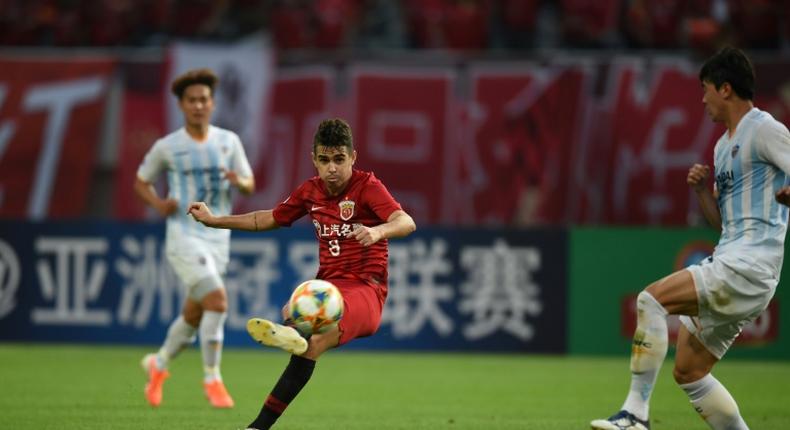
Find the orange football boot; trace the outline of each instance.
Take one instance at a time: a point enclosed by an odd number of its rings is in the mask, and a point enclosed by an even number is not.
[[[231,408],[234,406],[234,402],[223,383],[222,380],[216,379],[211,382],[204,382],[204,391],[211,405],[216,408]]]
[[[156,366],[156,354],[147,354],[143,359],[141,364],[148,377],[148,380],[145,386],[145,396],[150,405],[157,408],[161,403],[162,399],[162,387],[166,379],[170,376],[169,371],[165,369],[161,370]]]

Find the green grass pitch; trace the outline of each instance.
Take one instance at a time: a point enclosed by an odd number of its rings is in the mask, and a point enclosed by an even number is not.
[[[609,358],[515,355],[459,354],[370,353],[339,350],[328,353],[320,361],[310,383],[274,428],[286,430],[353,429],[587,429],[590,419],[606,416],[620,406],[628,385],[628,356]],[[144,376],[138,362],[147,349],[137,347],[16,344],[0,344],[0,429],[119,429],[242,429],[253,417],[289,359],[286,353],[263,349],[227,349],[223,356],[223,376],[237,406],[231,410],[211,410],[202,394],[199,350],[193,347],[171,365],[171,377],[165,385],[163,405],[152,410],[143,399]],[[790,429],[790,363],[725,360],[713,372],[734,394],[751,429]],[[689,404],[685,395],[672,381],[670,361],[666,361],[652,402],[652,426],[653,430],[708,429]]]

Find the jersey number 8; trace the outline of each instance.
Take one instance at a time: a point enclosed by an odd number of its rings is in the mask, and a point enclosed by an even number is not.
[[[339,240],[337,239],[333,239],[328,242],[329,244],[329,248],[328,248],[331,255],[336,257],[340,255],[340,247]]]

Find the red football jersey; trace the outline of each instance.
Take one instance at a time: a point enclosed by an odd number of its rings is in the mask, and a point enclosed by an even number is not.
[[[366,248],[355,239],[348,236],[357,224],[371,227],[384,223],[394,211],[401,209],[400,203],[396,202],[384,185],[370,172],[353,170],[352,175],[344,191],[336,196],[329,196],[322,180],[316,176],[303,183],[284,201],[273,210],[273,217],[279,226],[289,226],[295,221],[307,214],[311,216],[319,246],[319,268],[317,279],[357,279],[370,280],[382,286],[387,286],[388,240],[381,240]]]

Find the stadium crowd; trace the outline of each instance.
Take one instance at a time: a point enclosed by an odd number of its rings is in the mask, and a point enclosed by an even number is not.
[[[6,46],[158,46],[174,38],[232,40],[262,29],[269,30],[278,49],[444,49],[467,50],[525,50],[537,48],[670,49],[691,48],[706,52],[726,41],[748,49],[790,50],[790,2],[782,0],[378,0],[0,0],[0,44]]]

